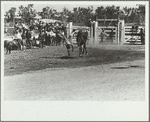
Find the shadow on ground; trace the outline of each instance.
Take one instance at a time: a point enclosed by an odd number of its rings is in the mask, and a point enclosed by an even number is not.
[[[104,65],[102,64],[115,63],[120,62],[137,60],[141,59],[145,59],[145,47],[140,45],[140,46],[135,45],[133,46],[111,46],[93,47],[89,47],[87,48],[88,52],[88,55],[81,57],[78,56],[78,49],[77,49],[73,52],[71,52],[71,56],[69,58],[67,55],[67,51],[65,47],[49,47],[41,49],[33,49],[22,51],[15,51],[10,55],[5,55],[4,58],[4,72],[5,76],[19,74],[30,71],[43,70],[41,69],[52,68],[72,68],[89,66]],[[118,67],[118,69],[134,68],[139,66],[131,66],[129,67]],[[115,67],[111,67],[114,68],[115,70]]]

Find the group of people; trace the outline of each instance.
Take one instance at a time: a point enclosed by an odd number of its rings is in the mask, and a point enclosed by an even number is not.
[[[31,21],[28,25],[23,22],[21,23],[15,22],[14,29],[15,27],[15,39],[18,40],[22,40],[24,45],[30,46],[31,47],[33,40],[35,41],[36,39],[40,40],[40,44],[41,44],[43,48],[44,45],[48,46],[53,45],[65,45],[65,43],[69,43],[69,40],[67,38],[67,27],[61,22],[50,23],[46,23],[41,21]],[[36,37],[38,34],[38,38]]]

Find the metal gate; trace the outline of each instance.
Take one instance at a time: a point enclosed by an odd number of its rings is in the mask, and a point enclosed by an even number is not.
[[[99,27],[98,28],[98,42],[102,42],[101,41],[103,37],[103,42],[106,43],[117,43],[117,27],[111,26],[107,27],[105,26],[101,26]],[[102,30],[104,30],[107,35],[107,36],[102,37],[101,34]],[[111,36],[112,31],[113,33]]]

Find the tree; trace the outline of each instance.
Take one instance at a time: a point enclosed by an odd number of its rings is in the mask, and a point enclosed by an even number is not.
[[[68,22],[69,14],[71,17],[71,14],[69,13],[71,13],[68,9],[64,7],[62,12],[59,12],[59,14],[58,19],[64,23]]]
[[[94,13],[93,11],[93,7],[91,6],[84,8],[86,7],[77,7],[73,8],[73,11],[69,11],[65,6],[61,12],[58,12],[54,9],[47,6],[43,8],[41,12],[38,12],[39,15],[44,19],[55,19],[60,20],[64,22],[68,22],[71,21],[74,23],[82,23],[82,25],[85,25],[90,26],[90,24],[89,20],[96,20],[96,18],[101,19],[113,19],[118,17],[116,16],[122,16],[126,23],[144,23],[145,21],[145,6],[140,4],[138,8],[129,8],[125,7],[122,9],[120,9],[120,6],[116,6],[112,5],[113,6],[108,6],[104,7],[104,6],[97,7],[97,8]],[[29,4],[27,7],[23,7],[22,4],[19,8],[19,15],[27,22],[28,22],[35,17],[34,16],[37,14],[36,12],[33,8],[33,4]],[[15,9],[12,8],[9,12],[10,16],[8,17],[13,18],[13,14],[11,13],[14,13]],[[108,25],[109,23],[105,22],[101,22],[102,25]],[[113,25],[113,22],[112,23]]]
[[[39,14],[42,18],[43,19],[56,19],[60,16],[58,12],[57,13],[56,9],[51,8],[47,6],[43,8],[41,13],[40,11]]]
[[[87,8],[84,8],[83,15],[84,13],[84,22],[86,26],[90,26],[91,24],[89,20],[94,18],[93,7],[94,6],[91,6]]]
[[[13,7],[7,12],[6,13],[7,17],[8,17],[7,21],[10,22],[10,21],[14,21],[16,9],[17,8]]]
[[[21,6],[19,6],[19,14],[18,12],[19,16],[21,16],[23,19],[23,12],[24,8],[21,4]]]
[[[145,23],[145,6],[143,5],[139,5],[138,8],[130,8],[124,7],[123,9],[124,13],[123,11],[125,18],[125,23],[133,23],[138,24]]]
[[[74,22],[75,23],[79,23],[83,25],[90,26],[90,22],[89,21],[91,18],[92,20],[94,16],[93,11],[93,7],[91,6],[87,8],[81,7],[75,8],[73,9],[73,13],[72,14],[69,13],[68,15],[70,16],[71,15],[73,23]],[[70,18],[69,16],[68,21]]]
[[[97,15],[98,19],[112,19],[115,14],[119,14],[120,8],[119,6],[115,7],[114,5],[110,6],[106,6],[105,9],[103,6],[97,7],[97,10],[96,8],[95,12]]]
[[[28,23],[32,20],[34,20],[32,19],[36,16],[36,12],[34,8],[33,10],[33,4],[28,4],[28,6],[27,7],[23,7],[22,4],[19,8],[19,16],[21,16],[24,21]]]
[[[139,5],[138,9],[137,9],[139,17],[140,23],[145,23],[145,5]]]
[[[46,8],[45,6],[42,10],[41,14],[40,14],[43,19],[49,18],[50,7],[49,9],[48,5]]]
[[[95,11],[95,12],[97,15],[98,19],[104,19],[106,15],[105,14],[105,8],[102,6],[98,7],[97,8]]]
[[[73,9],[73,13],[74,17],[73,15],[73,21],[74,23],[78,23],[78,12],[77,8],[75,8]]]
[[[117,24],[115,22],[111,22],[111,23],[109,21],[105,21],[105,19],[117,19],[118,15],[119,17],[120,11],[120,7],[119,6],[115,7],[114,5],[110,6],[106,6],[105,9],[103,6],[97,7],[97,9],[95,11],[96,14],[98,19],[104,19],[104,21],[99,21],[99,25],[100,25],[104,26],[103,25],[107,26],[111,24],[114,25]]]

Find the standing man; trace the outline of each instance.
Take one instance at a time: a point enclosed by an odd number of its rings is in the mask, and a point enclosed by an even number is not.
[[[64,30],[64,34],[67,38],[67,28],[63,23],[62,28],[63,32]]]
[[[22,22],[22,28],[26,28],[26,26],[23,20]]]
[[[26,35],[27,40],[25,41],[27,41],[27,45],[31,48],[31,32],[30,34],[29,30],[27,30]]]
[[[40,32],[39,37],[39,38],[41,46],[39,47],[43,48],[45,35],[44,30],[44,29]]]
[[[140,31],[141,39],[141,44],[144,45],[145,43],[145,34],[143,28],[141,28],[141,33]]]
[[[48,23],[46,23],[45,27],[44,25],[45,34],[44,45],[48,46]]]
[[[65,24],[62,24],[61,29],[61,33],[64,37],[65,36],[66,39],[67,37],[67,30],[65,26],[63,25]],[[65,41],[63,38],[62,43],[63,47],[65,44],[64,40]]]
[[[16,35],[15,40],[16,40],[18,44],[18,49],[19,47],[21,51],[22,49],[22,44],[23,46],[22,38],[22,34],[21,30],[19,30]]]
[[[23,49],[26,48],[26,31],[24,27],[23,29],[22,36],[23,48]]]

